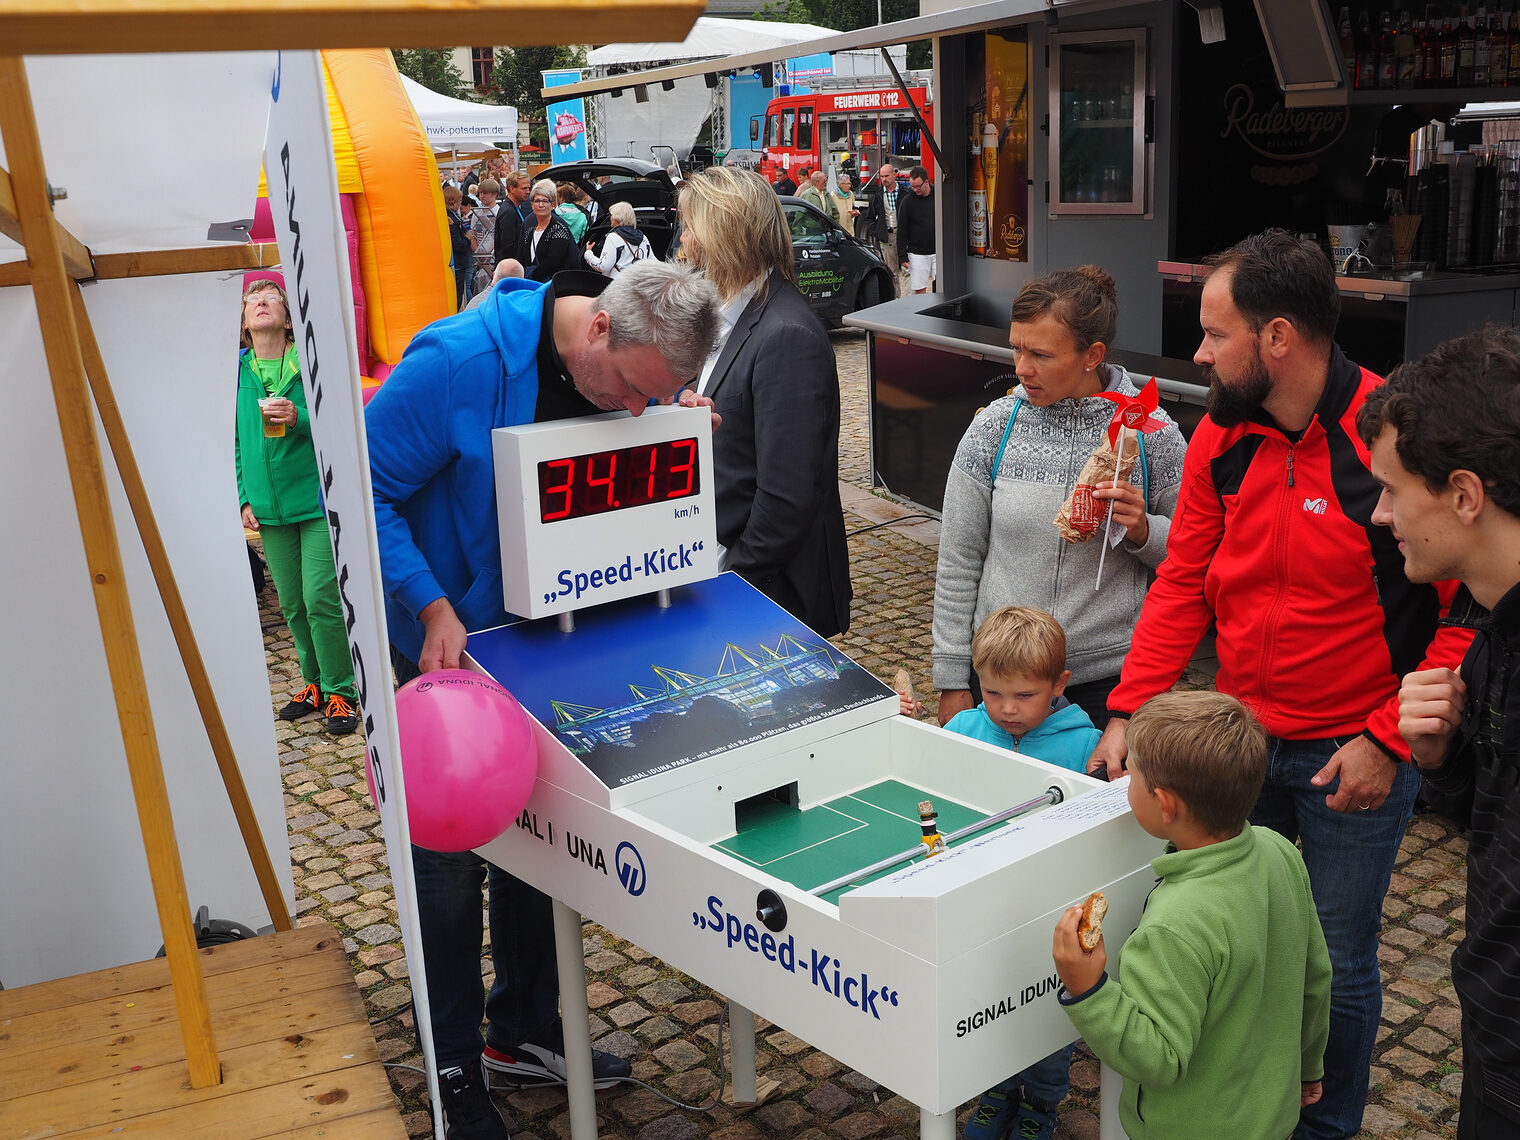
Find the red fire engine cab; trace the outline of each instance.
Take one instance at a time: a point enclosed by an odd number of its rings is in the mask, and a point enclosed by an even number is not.
[[[810,94],[781,96],[768,102],[763,125],[756,124],[761,155],[759,173],[773,183],[784,171],[795,172],[800,165],[840,168],[854,177],[857,188],[888,160],[903,171],[920,164],[933,176],[932,152],[924,142],[919,124],[901,90],[893,88],[859,90],[822,90]],[[932,129],[932,109],[927,86],[909,86],[912,103]]]

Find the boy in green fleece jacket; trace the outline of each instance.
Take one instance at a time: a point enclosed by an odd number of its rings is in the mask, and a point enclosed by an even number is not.
[[[1287,1140],[1297,1125],[1301,1107],[1319,1100],[1329,1019],[1331,966],[1302,858],[1290,842],[1266,828],[1253,829],[1246,820],[1264,781],[1267,758],[1264,731],[1236,699],[1217,692],[1172,692],[1147,701],[1130,723],[1129,802],[1140,826],[1170,845],[1152,864],[1160,880],[1149,896],[1139,925],[1123,946],[1117,980],[1106,975],[1104,946],[1084,953],[1076,933],[1081,907],[1070,908],[1056,928],[1053,955],[1064,988],[1058,998],[1093,1052],[1124,1077],[1119,1117],[1130,1140],[1230,1137],[1234,1140]]]

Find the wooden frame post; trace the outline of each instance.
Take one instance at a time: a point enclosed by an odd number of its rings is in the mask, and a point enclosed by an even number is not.
[[[127,497],[224,784],[267,909],[276,931],[291,931],[292,922],[240,770],[163,542],[103,361],[77,282],[68,283],[88,381]]]
[[[0,128],[12,174],[12,187],[25,250],[32,269],[32,283],[62,437],[124,743],[186,1053],[192,1088],[220,1084],[220,1069],[204,979],[201,972],[180,859],[100,452],[97,443],[81,348],[59,232],[52,215],[38,131],[23,61],[19,56],[0,56]]]

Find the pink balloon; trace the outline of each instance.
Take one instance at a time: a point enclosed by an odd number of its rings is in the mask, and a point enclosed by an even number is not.
[[[400,688],[395,696],[411,841],[418,846],[445,852],[467,851],[488,843],[517,821],[530,795],[537,775],[537,750],[531,719],[512,695],[486,676],[470,670],[454,669],[426,673]]]

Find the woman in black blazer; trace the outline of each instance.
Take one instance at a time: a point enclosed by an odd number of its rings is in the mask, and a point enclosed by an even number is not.
[[[772,188],[753,171],[715,166],[694,174],[681,191],[682,251],[715,285],[724,304],[719,342],[697,382],[697,394],[711,398],[723,424],[713,437],[718,541],[725,548],[721,566],[735,571],[817,633],[827,637],[848,629],[852,594],[838,481],[839,387],[834,353],[826,330],[796,287],[792,245],[782,208]]]
[[[555,214],[556,185],[550,180],[542,179],[533,185],[530,196],[534,225],[524,225],[518,241],[517,259],[522,265],[526,277],[539,282],[547,281],[556,273],[566,269],[579,267],[576,245],[568,225]]]

